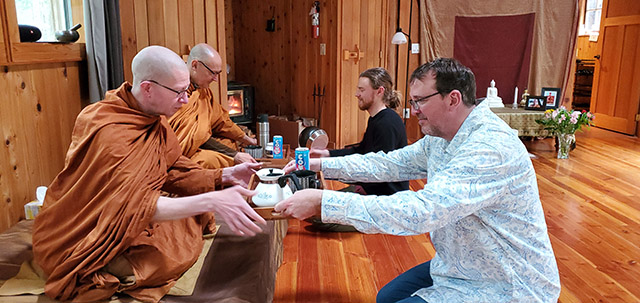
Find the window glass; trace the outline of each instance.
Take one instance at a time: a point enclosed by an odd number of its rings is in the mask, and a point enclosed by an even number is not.
[[[56,31],[68,29],[71,22],[67,7],[68,3],[68,0],[15,0],[16,9],[18,24],[31,25],[40,29],[42,36],[38,41],[56,41],[55,36]]]
[[[587,0],[586,4],[586,8],[584,18],[584,22],[581,27],[581,33],[586,35],[591,34],[598,34],[600,28],[601,14],[603,0]]]

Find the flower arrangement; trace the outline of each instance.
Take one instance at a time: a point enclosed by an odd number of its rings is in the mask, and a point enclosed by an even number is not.
[[[544,126],[544,128],[554,134],[573,134],[584,126],[590,127],[590,126],[594,125],[593,121],[596,117],[590,112],[584,111],[573,111],[566,109],[563,105],[556,110],[552,109],[545,111],[544,118],[535,120],[536,122]]]

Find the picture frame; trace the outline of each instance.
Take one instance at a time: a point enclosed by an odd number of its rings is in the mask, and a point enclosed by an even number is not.
[[[543,111],[546,110],[546,97],[544,96],[530,96],[527,98],[527,102],[525,108],[527,110]]]
[[[561,94],[561,88],[557,88],[543,87],[542,90],[541,95],[546,98],[546,109],[555,109],[559,107],[560,106]]]

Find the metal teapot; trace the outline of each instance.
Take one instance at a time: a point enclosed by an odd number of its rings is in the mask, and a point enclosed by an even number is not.
[[[256,172],[257,176],[260,180],[255,189],[257,191],[256,195],[252,197],[252,201],[256,206],[263,207],[271,207],[292,195],[291,189],[287,186],[280,186],[278,180],[285,175],[283,169],[265,168]]]

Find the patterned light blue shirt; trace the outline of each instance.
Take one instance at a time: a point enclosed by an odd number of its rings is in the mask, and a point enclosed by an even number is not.
[[[451,142],[438,137],[426,136],[414,144],[387,154],[381,152],[335,158],[323,158],[322,169],[326,177],[348,181],[397,181],[428,178],[426,186],[417,192],[405,191],[389,196],[366,196],[325,190],[322,201],[322,221],[354,225],[361,232],[406,235],[429,233],[437,253],[431,262],[431,276],[435,285],[419,290],[415,293],[430,303],[443,302],[557,302],[560,291],[559,273],[548,235],[534,170],[526,149],[512,129],[492,112],[486,104],[481,103],[470,113]]]

